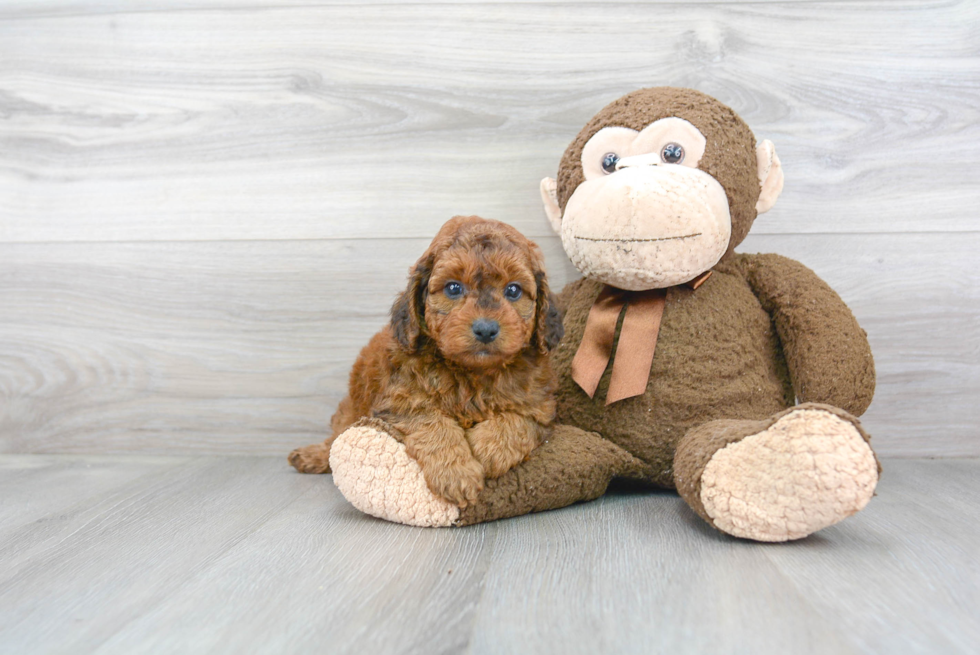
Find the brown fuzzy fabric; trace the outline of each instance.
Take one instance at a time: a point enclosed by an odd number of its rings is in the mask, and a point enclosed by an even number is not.
[[[413,269],[408,287],[392,307],[392,325],[378,333],[361,352],[351,372],[349,392],[331,421],[334,434],[324,443],[298,449],[289,455],[289,462],[301,472],[329,473],[329,449],[333,439],[364,416],[383,419],[391,428],[390,433],[404,442],[409,455],[417,460],[433,493],[461,506],[475,500],[487,477],[496,478],[526,458],[550,430],[555,410],[554,397],[555,381],[548,354],[562,336],[562,324],[548,287],[540,249],[509,225],[476,217],[457,217],[446,223]],[[476,325],[490,320],[500,327],[494,338],[484,342],[477,338]],[[518,297],[504,295],[507,288],[520,284]],[[462,289],[459,295],[448,293],[450,282]]]
[[[559,380],[558,397],[558,421],[600,433],[644,462],[647,481],[668,488],[673,486],[672,462],[675,446],[688,430],[708,421],[720,419],[762,419],[793,404],[794,394],[775,328],[738,268],[722,263],[696,291],[684,286],[669,288],[646,394],[604,406],[611,375],[611,366],[607,368],[592,399],[570,378],[571,362],[583,334],[588,312],[603,285],[591,280],[578,281],[562,295],[571,292],[565,322],[567,337],[554,352],[553,363]],[[619,325],[613,348],[618,345]]]
[[[743,241],[757,215],[755,206],[760,194],[760,184],[755,149],[755,138],[750,129],[735,112],[708,95],[692,89],[669,87],[655,87],[632,92],[610,103],[591,119],[567,148],[561,160],[557,180],[558,203],[562,211],[574,191],[584,180],[581,159],[584,146],[600,129],[611,126],[620,126],[640,131],[652,122],[669,117],[679,117],[693,124],[706,137],[708,145],[698,167],[716,179],[726,191],[732,220],[732,233],[726,257],[731,255],[735,247]]]
[[[795,398],[838,406],[860,416],[870,401],[874,387],[874,365],[865,335],[842,300],[810,270],[797,262],[773,255],[738,255],[716,266],[713,274],[696,291],[683,286],[670,288],[646,394],[604,406],[612,368],[608,367],[593,399],[589,398],[570,377],[571,362],[582,336],[589,310],[603,285],[583,278],[563,290],[559,303],[566,303],[566,336],[553,355],[553,365],[558,376],[558,421],[600,433],[646,463],[646,478],[657,486],[673,487],[673,454],[679,440],[692,428],[719,419],[762,420],[795,404]]]
[[[565,425],[555,427],[550,438],[539,446],[523,464],[496,480],[489,480],[476,503],[462,510],[456,524],[462,526],[563,507],[577,501],[591,500],[603,495],[612,479],[639,471],[642,464],[628,453],[598,435]]]
[[[771,315],[779,337],[795,393],[800,402],[816,402],[830,404],[859,416],[865,412],[873,398],[876,377],[874,363],[865,332],[859,325],[850,310],[827,284],[801,263],[776,254],[763,254],[751,256],[738,256],[736,263],[763,307]]]
[[[747,437],[763,432],[789,413],[799,410],[817,409],[829,412],[851,423],[870,446],[870,436],[863,428],[859,420],[847,412],[827,404],[805,403],[788,409],[760,421],[732,420],[719,420],[704,424],[690,431],[678,445],[674,462],[676,488],[678,492],[697,514],[714,526],[713,520],[706,511],[701,499],[701,483],[703,471],[716,453],[730,444],[738,442]],[[882,471],[880,463],[875,456],[879,477]]]

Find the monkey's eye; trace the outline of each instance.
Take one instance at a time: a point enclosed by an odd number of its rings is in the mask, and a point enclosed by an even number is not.
[[[684,158],[684,151],[683,147],[675,143],[670,143],[663,147],[661,154],[662,162],[670,164],[678,164],[682,162]]]
[[[616,165],[620,158],[616,153],[611,152],[604,155],[601,166],[606,173],[614,173],[616,170]]]
[[[519,299],[522,295],[522,288],[519,284],[515,283],[510,283],[505,287],[504,291],[504,295],[508,300],[515,301]]]
[[[463,285],[457,281],[448,281],[444,287],[444,292],[447,297],[451,299],[456,299],[463,295],[464,291]]]

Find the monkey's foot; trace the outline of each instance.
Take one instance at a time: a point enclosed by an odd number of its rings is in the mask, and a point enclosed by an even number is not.
[[[393,522],[422,527],[449,527],[459,516],[460,508],[433,494],[429,489],[418,463],[407,454],[405,446],[372,422],[362,421],[343,432],[333,443],[330,452],[330,463],[334,482],[346,499],[360,511]]]
[[[804,405],[764,422],[765,429],[748,432],[746,437],[733,438],[732,429],[741,423],[743,429],[752,424],[733,421],[728,428],[727,444],[713,452],[700,474],[698,499],[707,518],[719,529],[734,536],[769,542],[798,539],[837,522],[863,509],[873,495],[879,476],[878,463],[856,420],[845,412],[827,407]]]

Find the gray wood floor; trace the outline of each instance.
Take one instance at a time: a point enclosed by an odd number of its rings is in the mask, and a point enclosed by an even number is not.
[[[388,653],[976,653],[980,638],[980,460],[888,460],[878,495],[863,513],[805,540],[783,545],[757,544],[728,538],[706,527],[674,494],[620,489],[598,501],[557,511],[463,529],[421,529],[389,524],[360,514],[344,501],[328,476],[302,476],[289,470],[282,458],[0,455],[0,651],[4,653]]]

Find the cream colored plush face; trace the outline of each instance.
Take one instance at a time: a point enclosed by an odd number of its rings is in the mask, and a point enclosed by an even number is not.
[[[667,287],[687,282],[712,267],[726,252],[731,234],[731,220],[725,190],[715,179],[697,168],[707,142],[697,128],[683,119],[673,117],[656,121],[640,132],[622,127],[607,127],[596,133],[583,148],[582,162],[585,179],[568,200],[560,224],[560,232],[565,250],[574,264],[584,275],[618,288],[636,290]],[[682,149],[683,157],[674,163],[664,161],[677,153],[676,145]],[[604,159],[607,164],[615,160],[615,170],[603,170]]]

